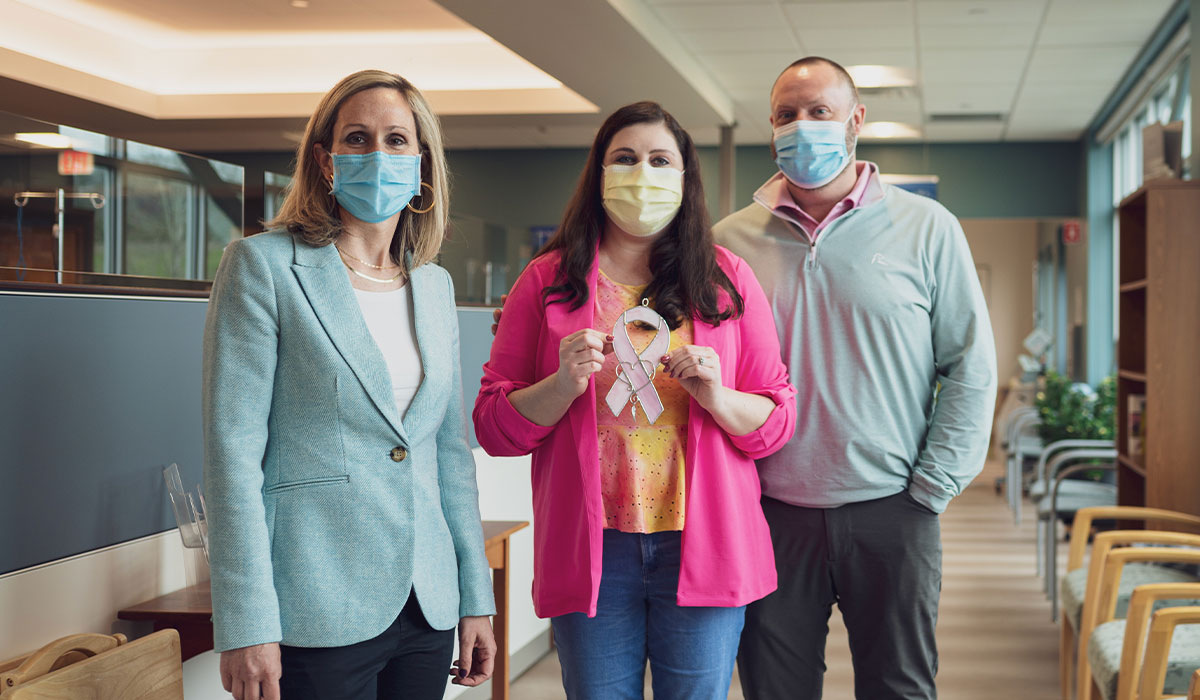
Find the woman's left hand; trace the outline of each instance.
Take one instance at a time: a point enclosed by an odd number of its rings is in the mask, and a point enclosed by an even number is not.
[[[454,663],[450,673],[454,676],[452,683],[465,686],[478,686],[492,677],[496,652],[496,645],[490,621],[487,616],[469,616],[461,618],[458,626],[459,646],[459,658]]]
[[[662,358],[662,362],[670,377],[677,378],[683,387],[701,406],[710,411],[724,389],[722,382],[720,358],[712,347],[687,345],[678,348]]]

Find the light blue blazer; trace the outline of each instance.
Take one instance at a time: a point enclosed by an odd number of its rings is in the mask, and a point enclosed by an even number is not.
[[[423,614],[435,629],[451,629],[461,617],[495,613],[481,526],[473,457],[466,441],[460,375],[457,318],[450,276],[432,263],[412,270],[410,283],[424,379],[403,421],[397,413],[386,363],[371,336],[335,247],[314,247],[278,230],[235,241],[226,249],[214,282],[205,328],[203,369],[204,485],[208,512],[215,650],[219,651],[270,642],[307,647],[343,646],[378,636],[395,620],[414,588]]]

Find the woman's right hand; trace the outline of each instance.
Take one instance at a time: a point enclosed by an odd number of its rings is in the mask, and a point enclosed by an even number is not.
[[[268,643],[224,651],[220,655],[220,674],[223,688],[232,694],[235,700],[280,700],[279,678],[282,676],[279,643]]]
[[[559,349],[559,366],[555,376],[555,387],[563,398],[572,401],[583,393],[587,387],[588,378],[602,367],[605,354],[612,351],[612,337],[594,329],[582,329],[563,338]]]

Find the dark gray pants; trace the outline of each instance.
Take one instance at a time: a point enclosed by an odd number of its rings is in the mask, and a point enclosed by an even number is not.
[[[853,661],[856,697],[861,700],[935,700],[937,661],[935,630],[941,583],[941,543],[938,516],[903,492],[890,497],[828,509],[797,507],[765,497],[761,501],[771,532],[779,581],[779,590],[748,606],[737,664],[746,700],[818,700],[822,694],[828,621],[833,603],[838,605],[847,628]]]

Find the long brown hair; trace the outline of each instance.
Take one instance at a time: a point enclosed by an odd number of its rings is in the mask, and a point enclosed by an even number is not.
[[[414,208],[425,209],[432,202],[434,206],[428,213],[417,214],[406,208],[400,216],[390,249],[392,260],[398,264],[404,264],[404,254],[411,251],[413,269],[433,260],[438,254],[449,219],[449,179],[439,121],[420,92],[408,81],[399,75],[379,70],[363,70],[345,77],[324,96],[308,122],[304,135],[297,149],[295,173],[277,216],[265,225],[271,228],[284,228],[313,246],[320,247],[333,243],[343,231],[336,199],[328,194],[328,184],[313,153],[313,144],[320,143],[328,151],[333,149],[333,131],[339,110],[348,98],[365,90],[381,87],[396,89],[404,97],[414,115],[421,155],[421,182],[433,188],[422,187],[415,200]]]
[[[587,280],[606,220],[602,202],[602,180],[605,155],[615,133],[636,123],[663,124],[673,135],[683,158],[684,184],[681,207],[676,217],[651,248],[649,266],[654,275],[645,292],[651,304],[673,329],[686,319],[696,316],[713,325],[741,315],[744,309],[743,299],[716,261],[710,221],[705,202],[698,155],[690,136],[668,112],[655,102],[643,101],[622,107],[607,118],[597,133],[576,189],[566,208],[560,226],[538,255],[558,250],[561,254],[556,284],[543,291],[546,303],[569,303],[572,310],[581,307],[590,297]],[[719,290],[728,292],[729,303],[721,307]]]

